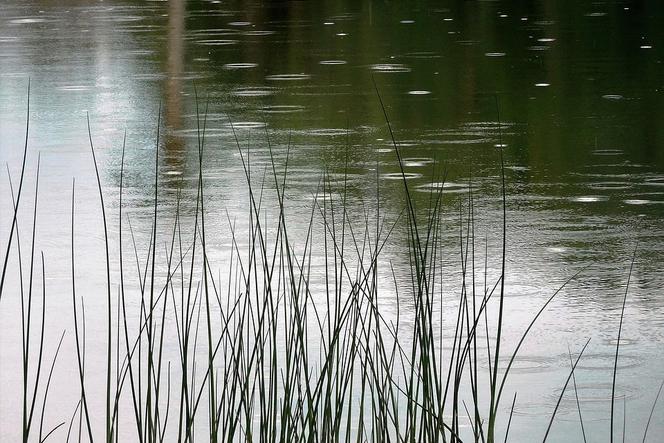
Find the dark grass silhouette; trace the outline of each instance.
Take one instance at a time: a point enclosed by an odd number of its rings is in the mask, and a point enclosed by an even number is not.
[[[87,363],[85,307],[76,293],[76,208],[72,181],[71,234],[72,322],[76,353],[78,404],[51,429],[43,428],[50,386],[64,381],[51,378],[64,337],[72,334],[63,332],[51,357],[48,375],[44,372],[44,329],[48,320],[45,258],[41,253],[43,290],[39,323],[35,324],[33,291],[39,164],[37,168],[28,275],[24,293],[19,214],[28,147],[28,122],[19,187],[11,190],[14,209],[0,285],[0,301],[7,296],[4,284],[10,253],[16,245],[23,319],[23,441],[44,441],[50,438],[116,442],[129,433],[137,442],[179,441],[417,442],[508,441],[517,395],[513,396],[508,415],[500,405],[511,367],[534,324],[563,288],[585,270],[579,270],[545,301],[506,358],[500,342],[504,324],[507,235],[506,188],[501,141],[497,156],[501,167],[502,243],[500,276],[491,284],[476,285],[476,274],[487,273],[486,254],[484,266],[477,266],[474,202],[471,186],[465,211],[459,208],[460,232],[461,291],[450,319],[444,315],[441,267],[444,187],[432,187],[425,207],[418,207],[410,191],[399,146],[381,98],[376,88],[403,181],[404,208],[396,221],[388,225],[381,213],[379,171],[377,167],[375,213],[358,225],[349,216],[347,174],[338,193],[324,171],[308,213],[294,215],[307,220],[303,244],[293,244],[286,204],[289,147],[284,164],[277,164],[267,128],[264,135],[270,157],[268,166],[257,173],[252,170],[251,157],[235,138],[247,185],[247,232],[239,233],[228,215],[230,245],[226,288],[216,279],[208,257],[204,176],[207,104],[202,115],[198,111],[197,188],[193,225],[185,225],[180,213],[181,194],[178,190],[175,214],[164,214],[159,205],[159,119],[157,127],[152,225],[147,251],[139,251],[129,217],[123,215],[125,140],[122,145],[118,219],[119,281],[112,282],[111,257],[104,193],[93,142],[93,131],[88,121],[90,147],[103,219],[106,263],[106,336],[104,377],[88,378]],[[382,251],[396,228],[407,232],[409,279],[401,280],[390,263],[382,259]],[[588,345],[589,339],[574,359],[570,350],[570,370],[543,436],[544,442],[553,431],[558,407],[572,380],[580,424],[580,438],[586,436],[574,371]],[[397,311],[385,316],[378,269],[390,270]],[[613,439],[616,377],[627,287],[619,324],[612,383],[611,434]],[[90,410],[89,385],[105,379],[105,408]],[[127,254],[122,241],[128,225],[138,280],[130,283]],[[163,348],[174,335],[180,361],[166,361]],[[273,192],[277,215],[268,228],[266,216],[267,192]],[[312,258],[316,247],[322,248],[324,272],[312,273]],[[129,296],[139,300],[138,324],[131,323]],[[173,218],[169,237],[160,238],[157,223]],[[443,341],[442,321],[453,324],[453,337]],[[119,412],[131,417],[132,429],[120,429]],[[409,302],[413,312],[403,314],[399,308],[402,298]],[[644,442],[659,397],[658,393],[642,437]],[[322,226],[323,241],[313,241],[316,228]],[[446,174],[434,169],[432,176],[444,182]],[[487,315],[489,305],[497,306],[497,318]],[[175,323],[175,331],[166,331],[167,319]],[[32,418],[40,413],[39,430]],[[163,256],[156,249],[165,244]],[[30,364],[36,351],[36,366]],[[629,276],[636,259],[635,249]]]

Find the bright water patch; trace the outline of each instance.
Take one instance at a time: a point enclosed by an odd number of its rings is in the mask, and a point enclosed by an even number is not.
[[[609,199],[607,196],[593,195],[591,196],[583,196],[573,197],[569,199],[569,200],[573,202],[584,203],[592,203],[597,202],[606,201]]]
[[[27,17],[25,18],[20,18],[14,19],[9,21],[10,24],[31,24],[47,22],[45,18],[37,17]]]
[[[632,205],[647,205],[657,203],[661,203],[659,202],[658,202],[646,199],[627,199],[623,201],[625,204]]]
[[[436,161],[435,160],[431,158],[421,157],[423,158],[416,157],[418,158],[412,157],[414,158],[405,158],[402,160],[404,168],[405,167],[421,167],[429,165],[434,163]]]
[[[241,121],[237,122],[227,123],[223,126],[238,130],[247,130],[264,128],[266,126],[265,122],[249,121]]]
[[[646,178],[644,182],[644,184],[651,186],[664,186],[664,176],[660,177],[654,177]]]
[[[375,72],[382,73],[406,73],[411,71],[410,68],[402,64],[375,64],[370,66],[371,70]]]
[[[68,92],[74,92],[87,91],[91,89],[92,88],[88,85],[68,85],[64,86],[61,86],[57,88],[58,90]]]

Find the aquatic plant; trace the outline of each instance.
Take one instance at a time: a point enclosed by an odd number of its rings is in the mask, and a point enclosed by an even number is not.
[[[264,134],[270,156],[267,166],[256,174],[249,150],[243,150],[236,135],[235,142],[247,183],[247,232],[240,233],[227,215],[230,247],[225,288],[210,262],[205,219],[211,215],[206,208],[204,169],[208,147],[205,142],[207,104],[201,116],[197,105],[197,181],[194,219],[190,227],[182,220],[180,190],[174,214],[159,209],[159,125],[157,121],[152,219],[147,251],[139,251],[130,219],[123,211],[126,134],[122,146],[117,217],[119,278],[114,282],[104,194],[88,118],[88,134],[104,228],[106,325],[105,375],[91,377],[86,370],[87,349],[84,300],[77,298],[75,181],[72,185],[71,216],[71,268],[73,331],[75,344],[79,399],[70,416],[49,429],[43,429],[48,394],[53,372],[65,333],[60,336],[44,386],[44,333],[47,320],[45,262],[43,253],[41,319],[38,327],[33,324],[35,236],[39,187],[39,162],[37,167],[28,276],[25,288],[18,213],[28,150],[28,128],[18,189],[11,189],[14,209],[0,285],[1,301],[8,261],[14,244],[17,252],[23,332],[22,441],[45,441],[57,432],[65,439],[150,442],[161,441],[402,441],[485,442],[508,441],[517,395],[513,395],[508,415],[500,406],[512,366],[535,323],[560,292],[585,269],[580,269],[547,298],[506,357],[501,337],[506,301],[507,200],[502,147],[497,150],[501,169],[502,239],[500,275],[491,284],[488,280],[486,242],[483,266],[478,264],[473,187],[459,210],[460,290],[450,317],[444,285],[442,246],[444,186],[431,186],[426,207],[418,207],[406,179],[403,159],[386,110],[376,88],[402,177],[404,206],[398,219],[390,222],[382,215],[380,169],[377,164],[373,215],[365,211],[363,223],[356,223],[349,214],[347,174],[340,189],[334,189],[328,173],[323,173],[309,210],[303,244],[294,243],[286,200],[289,151],[282,165],[277,162],[266,125]],[[586,435],[574,372],[590,340],[574,356],[569,352],[570,370],[542,438],[548,440],[561,400],[572,380],[583,441]],[[405,230],[409,268],[405,278],[382,255],[395,230]],[[627,286],[620,318],[613,371],[610,434],[613,438],[616,376]],[[137,281],[130,281],[123,237],[126,218],[133,247]],[[104,410],[91,410],[90,384],[104,379]],[[314,247],[321,247],[324,260],[321,273],[313,270]],[[177,345],[179,361],[166,361],[164,346]],[[170,236],[161,239],[157,227],[164,218],[171,223]],[[38,335],[37,362],[32,366],[31,340]],[[433,169],[434,182],[446,181],[445,171]],[[38,438],[33,430],[34,413],[41,413]],[[454,334],[445,339],[443,323],[448,321]],[[658,391],[643,437],[644,441],[659,395]],[[266,207],[271,200],[276,207],[270,220]],[[389,282],[391,303],[381,294]],[[157,247],[164,242],[165,253],[157,255]],[[131,417],[121,422],[121,412]]]

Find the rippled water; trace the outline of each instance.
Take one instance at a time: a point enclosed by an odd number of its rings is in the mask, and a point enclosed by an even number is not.
[[[403,154],[406,175],[416,201],[425,206],[429,190],[444,187],[449,215],[449,265],[458,264],[458,207],[474,192],[478,234],[495,253],[500,243],[500,173],[497,146],[502,146],[506,161],[508,236],[507,349],[549,294],[577,270],[591,265],[546,311],[516,364],[511,390],[520,391],[511,432],[516,441],[526,441],[547,422],[569,369],[568,344],[574,351],[592,336],[587,357],[578,365],[577,382],[592,441],[606,437],[611,368],[621,304],[634,246],[639,243],[627,304],[618,381],[627,406],[628,430],[640,436],[663,374],[664,310],[662,262],[664,257],[664,153],[661,19],[664,9],[660,4],[619,1],[514,4],[510,2],[258,2],[19,1],[7,0],[0,5],[0,162],[8,164],[15,185],[18,179],[24,133],[27,83],[31,80],[30,149],[26,189],[33,187],[37,153],[41,154],[39,245],[45,252],[53,304],[52,336],[71,324],[68,212],[72,176],[77,179],[81,265],[81,293],[93,293],[103,279],[103,241],[86,127],[86,111],[90,118],[109,206],[116,211],[122,134],[127,134],[126,202],[140,244],[149,238],[156,129],[160,103],[163,115],[159,175],[164,186],[160,200],[165,211],[174,207],[178,187],[195,200],[197,130],[195,96],[207,111],[206,135],[209,145],[205,167],[211,213],[225,214],[210,221],[215,232],[228,230],[227,210],[242,225],[247,195],[243,170],[234,141],[234,131],[258,168],[268,164],[267,136],[280,166],[289,150],[289,206],[307,212],[323,171],[342,184],[344,168],[358,214],[375,206],[375,179],[380,181],[382,210],[395,218],[403,207],[402,177],[374,86],[379,90]],[[0,306],[0,380],[0,433],[12,439],[20,421],[15,386],[21,385],[16,285]],[[575,404],[568,394],[560,407],[557,442],[579,435]],[[11,221],[11,196],[7,174],[2,174],[0,198],[0,241],[5,242]],[[91,346],[103,343],[102,305],[88,304]],[[406,269],[405,239],[387,251],[397,268]],[[77,401],[65,390],[55,390],[54,402],[69,414]],[[212,247],[212,257],[222,265],[230,242],[222,236]],[[661,411],[651,426],[651,436],[664,433]],[[74,377],[73,366],[61,365],[58,377]],[[92,373],[104,363],[89,361]],[[184,212],[193,213],[193,203],[184,203]],[[488,265],[495,272],[498,257]],[[445,182],[434,171],[446,173]]]

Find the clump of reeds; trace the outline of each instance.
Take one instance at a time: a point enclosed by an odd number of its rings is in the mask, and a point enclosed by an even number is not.
[[[464,209],[459,209],[461,282],[452,316],[444,308],[444,287],[442,229],[444,187],[432,187],[425,206],[418,207],[404,175],[404,208],[397,220],[389,224],[381,212],[380,183],[377,170],[375,214],[365,214],[364,224],[353,223],[348,211],[348,184],[346,175],[340,190],[334,189],[327,173],[323,174],[307,217],[304,244],[293,244],[286,204],[289,152],[283,165],[276,162],[268,131],[264,133],[271,161],[256,174],[249,151],[237,146],[247,182],[247,232],[240,234],[229,217],[228,235],[231,243],[225,288],[210,264],[205,202],[206,110],[198,115],[197,179],[194,221],[188,226],[180,213],[181,193],[173,215],[159,210],[159,128],[155,145],[154,199],[148,249],[141,254],[123,207],[125,141],[122,145],[118,220],[118,281],[112,282],[111,251],[104,197],[89,120],[90,149],[97,180],[105,240],[106,355],[91,357],[86,347],[85,308],[76,293],[75,186],[72,182],[71,239],[72,320],[79,394],[71,414],[48,431],[43,426],[51,377],[65,332],[59,339],[44,388],[42,372],[46,310],[45,260],[42,253],[42,297],[36,368],[31,364],[34,297],[33,289],[39,165],[37,171],[27,285],[24,291],[18,217],[28,148],[28,126],[20,179],[14,200],[14,211],[0,284],[1,301],[10,252],[16,244],[23,323],[23,441],[44,441],[59,430],[59,439],[119,441],[189,441],[415,442],[508,441],[517,395],[512,396],[508,414],[500,407],[511,368],[531,328],[571,277],[542,305],[505,361],[501,338],[506,296],[506,190],[502,151],[498,151],[502,174],[502,247],[500,275],[492,284],[486,281],[486,263],[477,266],[474,200],[471,186]],[[382,259],[382,252],[394,229],[406,230],[409,275],[398,277],[390,262]],[[546,441],[567,386],[572,380],[584,442],[586,437],[574,372],[588,341],[573,359],[570,351],[570,372],[542,438]],[[105,379],[105,409],[90,410],[89,385]],[[85,367],[88,358],[103,358],[107,366],[104,376],[90,379]],[[163,349],[169,337],[175,337],[179,360],[167,361]],[[387,315],[382,290],[389,283],[397,307]],[[129,225],[134,265],[129,265],[122,237]],[[401,151],[385,113],[400,172],[404,173]],[[311,271],[317,247],[322,248],[323,273]],[[265,207],[271,199],[276,207],[276,219],[267,220]],[[165,219],[171,222],[170,235],[159,234],[158,223]],[[617,369],[624,305],[623,301],[615,358]],[[443,322],[452,325],[453,337],[444,341]],[[120,414],[129,415],[130,429],[121,429]],[[614,369],[611,414],[612,437],[616,373]],[[136,266],[137,282],[130,282],[127,267]],[[33,426],[34,412],[41,412],[38,436]],[[445,180],[445,172],[433,171],[434,180]],[[411,307],[406,314],[400,310],[402,299]],[[490,303],[496,310],[496,316],[487,314]],[[132,304],[140,307],[137,313],[127,311]],[[485,281],[481,288],[477,280],[483,272]],[[392,282],[384,282],[383,275],[392,275]],[[158,255],[157,248],[164,243],[164,253]],[[41,410],[36,402],[41,390]]]

